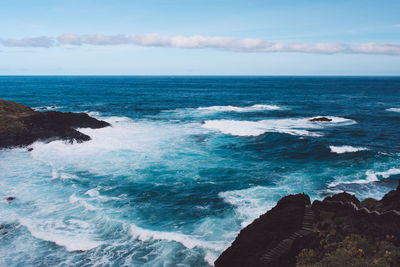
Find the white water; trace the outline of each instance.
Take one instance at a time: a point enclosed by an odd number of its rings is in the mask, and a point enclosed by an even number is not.
[[[242,221],[241,226],[244,227],[251,223],[255,219],[276,205],[276,202],[283,196],[296,191],[294,188],[290,190],[288,187],[284,186],[270,187],[256,186],[245,189],[229,191],[219,193],[219,196],[225,200],[228,203],[236,207],[236,211],[239,219]]]
[[[278,110],[282,109],[281,107],[274,105],[257,104],[255,105],[244,107],[240,107],[228,105],[229,106],[219,106],[203,107],[199,107],[198,110],[202,111],[207,110],[205,111],[224,112],[250,112],[268,110]]]
[[[388,110],[386,111],[396,112],[400,112],[400,108],[390,108],[385,110]]]
[[[310,118],[290,119],[273,119],[257,121],[231,120],[206,120],[202,127],[213,130],[217,130],[225,134],[241,136],[257,136],[269,132],[285,133],[290,135],[307,136],[318,137],[323,134],[313,131],[308,130],[316,130],[334,126],[350,125],[356,123],[355,121],[349,119],[337,117],[327,117],[333,121],[329,122],[311,122]]]
[[[365,174],[365,178],[363,179],[359,179],[348,181],[337,181],[333,182],[328,185],[330,187],[334,187],[341,184],[367,184],[380,181],[382,179],[387,179],[394,175],[396,175],[400,174],[400,169],[398,168],[390,168],[389,170],[385,171],[381,171],[367,170]]]
[[[355,147],[344,145],[346,146],[329,146],[331,152],[339,154],[355,152],[368,150],[368,148],[362,147]]]

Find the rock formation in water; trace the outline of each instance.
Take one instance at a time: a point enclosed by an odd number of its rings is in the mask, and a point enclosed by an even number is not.
[[[315,122],[330,122],[333,120],[325,117],[316,117],[311,119],[308,121]]]
[[[45,141],[56,139],[65,140],[71,142],[81,142],[90,140],[90,137],[76,130],[76,128],[91,128],[95,129],[110,126],[110,124],[104,121],[101,121],[91,117],[85,113],[66,113],[55,111],[49,111],[43,112],[35,111],[28,107],[18,103],[0,99],[0,148],[6,148],[20,146],[26,146],[38,140]]]
[[[388,193],[380,200],[368,198],[361,202],[354,196],[347,193],[342,193],[326,198],[322,201],[315,200],[310,206],[309,196],[302,194],[286,196],[279,201],[275,207],[257,219],[241,231],[230,247],[222,253],[215,263],[216,267],[230,266],[228,267],[288,266],[400,266],[400,182],[398,188]]]

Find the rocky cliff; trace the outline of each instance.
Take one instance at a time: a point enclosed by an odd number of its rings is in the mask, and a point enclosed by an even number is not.
[[[65,140],[71,142],[81,142],[90,140],[90,137],[76,130],[76,128],[101,128],[111,125],[105,121],[101,121],[91,117],[85,113],[66,113],[55,111],[51,111],[41,112],[35,111],[28,107],[18,103],[0,99],[0,148],[5,148],[19,146],[26,146],[36,141],[41,140],[43,141],[57,139]]]
[[[222,253],[215,263],[215,267],[256,266],[400,266],[400,182],[398,188],[386,194],[381,200],[367,199],[361,202],[354,196],[347,193],[342,193],[326,198],[322,201],[315,200],[310,206],[309,196],[302,194],[286,196],[279,201],[275,207],[257,219],[241,231],[230,247]]]

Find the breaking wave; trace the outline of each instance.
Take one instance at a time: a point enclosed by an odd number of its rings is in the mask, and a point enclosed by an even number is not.
[[[199,107],[198,110],[202,110],[220,112],[250,112],[268,110],[278,110],[282,109],[281,107],[274,105],[257,104],[255,105],[244,107],[239,107],[230,105],[224,106],[219,106],[203,107]]]
[[[51,225],[51,223],[47,223],[42,225],[32,220],[24,219],[20,219],[20,224],[26,227],[33,237],[46,241],[53,242],[59,246],[63,246],[68,251],[84,251],[93,249],[105,243],[104,242],[92,240],[89,235],[86,223],[78,221],[71,221],[76,225],[73,229],[65,225],[61,225],[58,221],[56,225]]]
[[[339,181],[333,182],[328,185],[330,187],[335,187],[342,184],[366,184],[380,181],[382,179],[387,179],[391,177],[391,176],[398,175],[400,174],[400,169],[396,168],[392,168],[386,171],[378,172],[377,172],[370,170],[366,171],[365,176],[367,177],[364,179],[360,179],[349,181]]]
[[[387,111],[396,112],[400,112],[400,108],[390,108],[386,109]]]
[[[355,147],[344,145],[346,146],[329,146],[331,152],[339,154],[354,152],[369,150],[368,148],[362,147]]]
[[[310,122],[310,118],[290,119],[273,119],[257,121],[233,120],[206,120],[202,126],[204,128],[213,130],[217,130],[225,134],[229,134],[239,136],[257,136],[269,132],[286,133],[286,134],[302,136],[308,136],[319,137],[323,134],[308,130],[315,129],[315,130],[322,129],[327,126],[335,126],[350,125],[356,123],[355,121],[349,119],[337,117],[327,117],[333,121],[329,122]]]
[[[187,248],[192,249],[196,247],[199,247],[220,251],[225,248],[222,242],[204,241],[191,236],[180,233],[174,232],[169,232],[150,230],[144,229],[133,224],[131,224],[130,229],[130,233],[132,237],[141,241],[163,240],[168,241],[179,242]]]

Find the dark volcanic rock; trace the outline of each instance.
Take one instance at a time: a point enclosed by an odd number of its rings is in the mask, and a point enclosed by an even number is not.
[[[308,121],[315,122],[330,122],[333,120],[325,117],[316,117],[311,119]]]
[[[227,267],[243,267],[248,266],[250,267],[265,266],[265,263],[261,261],[261,257],[269,250],[275,247],[279,242],[288,237],[300,228],[302,223],[305,206],[310,204],[310,200],[308,196],[303,194],[290,195],[283,198],[278,202],[276,206],[265,214],[261,216],[248,226],[242,230],[229,248],[221,254],[215,263],[216,267],[226,266]],[[285,260],[296,260],[289,257]]]
[[[336,194],[332,196],[327,197],[323,200],[328,201],[334,201],[351,202],[357,204],[361,203],[360,202],[354,195],[349,194],[345,192],[341,192],[343,193]]]
[[[0,99],[0,148],[4,148],[18,146],[25,146],[39,140],[45,141],[47,140],[60,139],[72,142],[81,142],[90,140],[90,137],[76,130],[75,128],[100,128],[110,126],[110,124],[104,121],[101,121],[91,117],[85,113],[66,113],[55,111],[40,112],[35,111],[28,107],[17,103]]]
[[[396,190],[393,190],[386,194],[382,199],[376,206],[376,209],[382,212],[391,210],[395,210],[400,211],[400,179]]]
[[[257,219],[241,231],[230,247],[222,253],[215,263],[215,267],[226,266],[232,267],[283,266],[320,266],[343,266],[343,264],[335,265],[335,261],[343,259],[340,253],[345,253],[360,266],[364,266],[366,261],[377,262],[382,264],[370,266],[399,266],[391,264],[387,265],[381,262],[389,259],[393,261],[400,260],[400,182],[396,190],[390,191],[381,200],[367,199],[361,202],[353,195],[344,192],[326,198],[322,201],[315,200],[311,206],[305,206],[310,204],[309,196],[301,194],[288,196],[281,199],[275,207]],[[364,251],[360,248],[356,249],[357,243],[350,240],[362,240],[358,243],[374,249]],[[365,258],[355,259],[352,253],[358,250]],[[355,246],[343,252],[343,248],[340,244]]]

